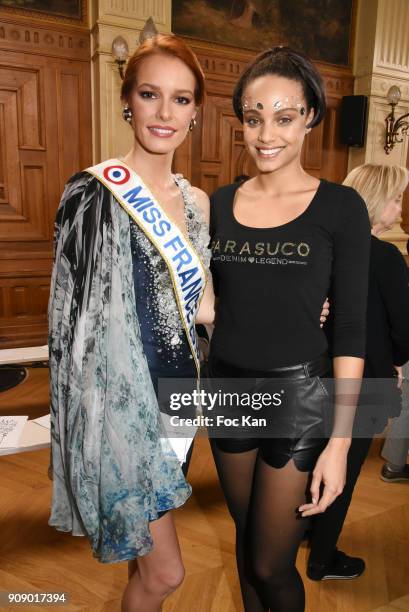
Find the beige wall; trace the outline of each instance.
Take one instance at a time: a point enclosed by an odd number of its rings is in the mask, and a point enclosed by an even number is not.
[[[90,5],[90,23],[92,43],[92,80],[94,116],[93,121],[93,154],[95,164],[101,160],[123,155],[129,150],[132,140],[132,133],[130,127],[121,117],[122,105],[119,98],[120,94],[121,79],[111,53],[111,45],[116,36],[121,35],[127,42],[131,54],[137,46],[139,34],[147,19],[151,16],[160,32],[171,32],[171,0],[91,0]]]
[[[383,149],[385,142],[385,119],[391,108],[386,99],[387,90],[393,85],[398,85],[402,93],[401,99],[395,110],[395,116],[401,116],[409,111],[409,0],[358,0],[354,56],[355,94],[369,95],[369,107],[366,146],[362,149],[350,149],[349,169],[363,163],[395,164],[406,165],[408,149],[408,136],[401,144],[397,144],[388,156]],[[408,238],[398,224],[381,237],[396,244],[402,253],[406,253],[406,242]]]

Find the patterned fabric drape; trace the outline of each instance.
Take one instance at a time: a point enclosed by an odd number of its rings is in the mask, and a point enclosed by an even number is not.
[[[109,563],[128,560],[147,553],[152,546],[148,522],[157,518],[159,512],[182,505],[192,492],[185,480],[177,459],[167,440],[160,437],[161,429],[158,406],[142,346],[136,312],[130,245],[129,218],[108,190],[88,173],[79,173],[68,182],[57,213],[55,251],[49,307],[49,335],[51,390],[51,425],[54,480],[50,524],[59,530],[89,537],[94,554],[101,562]]]

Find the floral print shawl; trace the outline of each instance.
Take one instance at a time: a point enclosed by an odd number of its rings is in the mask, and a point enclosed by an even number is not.
[[[153,546],[148,522],[157,518],[159,512],[182,505],[191,494],[176,457],[167,440],[160,437],[161,427],[158,406],[142,345],[136,311],[132,266],[129,217],[106,188],[88,173],[82,172],[71,178],[66,187],[57,214],[55,240],[55,261],[52,275],[49,308],[49,345],[50,353],[52,453],[54,474],[50,525],[61,531],[88,536],[95,556],[104,563],[129,560],[149,552]]]

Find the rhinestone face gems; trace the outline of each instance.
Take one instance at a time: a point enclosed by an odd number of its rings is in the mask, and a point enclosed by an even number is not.
[[[283,110],[294,109],[298,111],[302,116],[306,114],[306,109],[301,98],[297,96],[288,97],[273,99],[271,103],[271,108],[276,112]],[[249,97],[243,97],[242,102],[242,112],[253,110],[264,110],[264,105],[260,102],[255,101]]]

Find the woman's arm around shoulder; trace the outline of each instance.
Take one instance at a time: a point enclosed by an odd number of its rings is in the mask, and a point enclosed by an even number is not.
[[[196,199],[196,202],[198,206],[202,211],[204,215],[207,224],[209,227],[210,215],[210,201],[208,195],[201,189],[196,187],[192,187],[193,192]]]
[[[215,298],[211,273],[208,273],[206,286],[199,308],[196,319],[196,324],[213,325],[215,314]],[[202,190],[196,187],[192,188],[196,199],[196,203],[203,213],[207,225],[209,228],[210,216],[210,202],[206,193]]]

